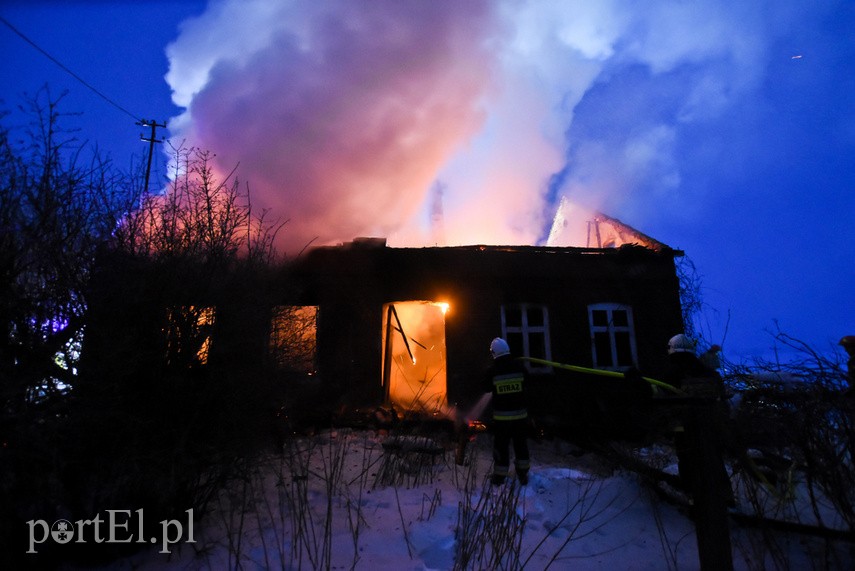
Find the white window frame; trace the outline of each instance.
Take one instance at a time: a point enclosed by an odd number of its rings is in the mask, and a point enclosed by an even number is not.
[[[623,304],[606,302],[588,305],[588,315],[593,363],[594,368],[619,371],[628,369],[632,366],[638,367],[637,350],[633,314],[631,306]],[[628,365],[618,365],[617,344],[615,338],[615,332],[628,332],[632,364]],[[610,354],[612,366],[604,366],[599,363],[602,359],[597,356],[596,333],[609,333]],[[627,325],[623,326],[614,325],[613,311],[625,311],[627,315]],[[607,326],[594,325],[594,311],[607,311]]]
[[[522,357],[533,357],[530,352],[530,335],[542,335],[544,344],[545,360],[551,361],[551,345],[549,331],[549,314],[547,306],[543,304],[525,303],[516,304],[502,304],[501,309],[501,326],[503,337],[507,339],[509,333],[517,333],[521,335],[523,343],[523,352]],[[526,366],[531,373],[546,373],[552,370],[551,366],[525,361]],[[529,325],[528,320],[528,309],[539,309],[542,313],[542,325]],[[511,309],[520,312],[520,326],[508,326],[507,321],[507,312]]]

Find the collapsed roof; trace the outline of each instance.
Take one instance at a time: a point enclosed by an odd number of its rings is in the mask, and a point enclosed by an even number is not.
[[[562,198],[557,209],[547,241],[547,246],[570,246],[592,248],[617,248],[624,245],[638,245],[657,251],[670,250],[669,246],[614,218],[597,211],[586,210]]]

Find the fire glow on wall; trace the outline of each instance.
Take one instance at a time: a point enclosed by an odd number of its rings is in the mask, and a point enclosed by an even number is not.
[[[445,408],[447,397],[447,385],[445,319],[450,304],[444,302],[422,301],[406,301],[385,304],[383,310],[383,384],[387,399],[399,410],[431,414]]]

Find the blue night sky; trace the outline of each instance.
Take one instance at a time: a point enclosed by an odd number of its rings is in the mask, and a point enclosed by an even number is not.
[[[221,173],[239,164],[238,175],[253,188],[254,202],[291,221],[280,248],[288,254],[308,243],[332,243],[363,235],[387,236],[391,245],[486,243],[532,244],[542,241],[561,197],[585,209],[598,209],[687,254],[700,274],[707,309],[699,326],[706,342],[722,344],[730,360],[771,355],[775,327],[824,351],[855,330],[855,249],[851,236],[855,214],[855,3],[839,1],[607,1],[373,2],[171,1],[0,1],[0,16],[106,97],[93,93],[0,21],[2,108],[10,110],[46,83],[55,96],[68,89],[62,109],[83,114],[64,121],[123,168],[146,157],[136,118],[168,121],[170,141],[215,151]],[[442,186],[442,227],[429,223]],[[14,112],[3,121],[14,127],[21,117]],[[160,181],[166,160],[159,154]]]

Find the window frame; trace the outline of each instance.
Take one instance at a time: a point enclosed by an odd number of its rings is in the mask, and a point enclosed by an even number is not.
[[[509,334],[520,334],[523,344],[521,357],[527,357],[542,358],[548,361],[552,361],[551,350],[551,344],[549,326],[549,314],[548,307],[544,304],[523,302],[525,303],[518,303],[502,304],[500,309],[501,315],[501,329],[503,337],[508,340]],[[543,335],[544,357],[534,357],[531,353],[531,335]],[[525,365],[530,373],[548,373],[552,371],[552,366],[534,363],[525,360]],[[542,325],[528,325],[528,309],[540,310],[542,317]],[[520,312],[520,326],[508,325],[508,312],[511,308]]]
[[[622,371],[638,366],[638,356],[633,313],[631,305],[612,302],[602,302],[588,305],[588,320],[591,345],[593,367],[602,370]],[[610,356],[612,365],[608,366],[601,365],[598,357],[596,337],[596,333],[608,333],[609,339]],[[631,364],[619,364],[618,357],[618,346],[615,333],[627,333],[631,360]],[[607,311],[607,324],[603,326],[594,324],[594,311]],[[614,311],[626,311],[627,325],[615,325],[613,315]]]

